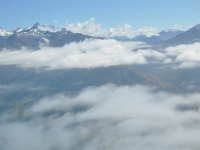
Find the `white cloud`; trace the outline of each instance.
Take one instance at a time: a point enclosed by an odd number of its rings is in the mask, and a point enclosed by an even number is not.
[[[132,38],[137,35],[136,31],[134,31],[132,26],[129,24],[124,24],[124,25],[117,27],[109,28],[108,31],[108,36],[110,37],[125,36],[131,38]]]
[[[126,42],[109,39],[102,40],[100,39],[90,39],[92,40],[87,40],[77,43],[71,43],[62,47],[57,48],[47,47],[41,47],[41,50],[35,51],[30,51],[26,49],[14,50],[8,50],[0,51],[0,65],[16,65],[20,67],[27,68],[40,68],[53,70],[58,69],[83,68],[106,67],[119,65],[142,64],[155,63],[164,65],[169,64],[174,68],[192,68],[200,66],[200,43],[196,43],[187,45],[180,45],[167,48],[161,51],[154,49],[148,45],[144,43],[138,42]]]
[[[158,35],[159,32],[157,28],[153,27],[145,27],[138,29],[139,34],[146,35],[148,37],[154,36],[155,34],[155,36]]]
[[[66,28],[71,31],[77,33],[82,33],[87,35],[98,36],[104,36],[108,33],[105,32],[107,32],[105,28],[104,30],[101,25],[102,24],[98,24],[96,23],[94,18],[92,18],[84,22],[73,23],[67,24],[67,27]]]
[[[20,50],[10,51],[8,50],[0,52],[0,65],[16,65],[27,68],[40,68],[44,67],[48,69],[57,69],[80,68],[84,68],[105,67],[117,65],[136,64],[143,64],[148,63],[146,58],[150,57],[155,59],[159,59],[164,56],[160,53],[150,49],[142,50],[144,48],[149,46],[139,42],[121,42],[114,40],[87,40],[82,42],[76,43],[72,43],[63,47],[59,48],[54,48],[44,47],[40,50],[36,51]]]
[[[120,36],[118,37],[125,36],[131,38],[135,37],[137,35],[141,34],[149,36],[156,35],[157,35],[158,31],[157,28],[150,27],[146,27],[138,29],[133,29],[132,25],[126,23],[117,27],[114,27],[106,28],[101,25],[102,24],[96,23],[95,18],[92,18],[84,22],[72,23],[67,24],[66,28],[71,31],[74,32],[82,33],[88,35],[106,37],[115,37]]]
[[[200,43],[193,43],[195,44],[181,45],[180,45],[172,47],[168,47],[165,51],[166,55],[168,58],[172,58],[173,62],[174,63],[178,63],[178,67],[183,68],[191,68],[200,66],[200,50],[199,52],[200,47]]]
[[[199,142],[200,134],[199,118],[200,98],[200,93],[192,94],[176,95],[171,93],[159,92],[155,88],[142,86],[125,86],[119,87],[112,85],[107,85],[96,88],[89,88],[82,91],[79,95],[71,97],[64,95],[60,95],[44,98],[35,103],[23,113],[25,117],[32,116],[28,119],[7,121],[10,119],[2,116],[0,119],[0,145],[3,150],[17,149],[24,150],[33,150],[38,149],[47,150],[54,149],[58,150],[71,149],[94,150],[104,149],[105,150],[147,150],[168,150],[198,150],[200,146]]]

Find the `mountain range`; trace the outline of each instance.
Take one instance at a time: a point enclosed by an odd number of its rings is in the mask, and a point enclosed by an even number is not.
[[[200,24],[199,24],[192,27],[185,31],[179,30],[166,30],[162,31],[156,36],[146,37],[148,36],[142,35],[136,36],[136,37],[131,40],[137,41],[141,41],[151,45],[158,46],[166,47],[179,45],[182,44],[191,44],[196,42],[200,42]]]
[[[42,25],[38,23],[37,23],[33,25],[33,26],[25,28],[19,28],[11,32],[6,30],[2,28],[0,28],[0,50],[7,49],[19,49],[25,47],[29,49],[36,50],[40,48],[41,46],[58,47],[64,46],[66,44],[73,42],[79,42],[87,39],[104,38],[102,37],[96,37],[79,33],[74,33],[70,31],[69,31],[65,28],[61,28],[53,26],[47,25]],[[178,45],[183,44],[189,44],[197,42],[200,42],[200,24],[196,25],[185,31],[172,29],[164,30],[153,36],[139,35],[131,39],[127,37],[112,37],[117,40],[128,41],[140,41],[148,44],[154,46],[165,47]]]
[[[170,30],[164,30],[158,33],[158,35],[154,35],[149,37],[145,35],[139,35],[132,39],[134,41],[141,41],[151,45],[164,45],[166,44],[168,40],[172,40],[173,42],[173,39],[180,35],[184,33],[184,31],[180,30],[174,30],[168,29]]]
[[[70,31],[68,31],[64,28],[60,28],[53,26],[41,25],[37,23],[31,27],[25,28],[24,29],[20,28],[17,29],[12,32],[9,32],[2,28],[0,30],[0,49],[19,49],[23,47],[25,47],[29,49],[38,49],[42,46],[59,47],[63,46],[68,43],[73,42],[77,42],[82,41],[86,39],[94,38],[94,37],[78,33],[74,33]]]

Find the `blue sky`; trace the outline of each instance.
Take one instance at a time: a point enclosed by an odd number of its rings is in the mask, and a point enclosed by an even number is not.
[[[177,24],[187,26],[196,24],[200,23],[200,0],[0,0],[0,26],[10,30],[14,29],[18,27],[24,27],[29,26],[37,22],[45,24],[56,24],[62,26],[66,24],[66,22],[72,23],[73,22],[79,22],[87,20],[92,17],[96,18],[96,21],[106,27],[116,26],[125,23],[129,23],[134,27],[139,28],[145,26],[150,26],[157,27],[161,29],[169,28]]]

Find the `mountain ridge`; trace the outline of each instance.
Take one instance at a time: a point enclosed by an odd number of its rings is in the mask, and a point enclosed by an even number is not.
[[[45,46],[54,47],[60,47],[72,42],[79,42],[88,39],[97,38],[92,36],[86,35],[79,33],[74,33],[63,28],[59,28],[54,26],[40,25],[38,22],[31,27],[23,28],[19,28],[15,30],[9,34],[4,34],[2,37],[0,34],[0,50],[7,49],[13,50],[14,49],[21,49],[22,47],[26,47],[26,48],[35,50],[40,49],[41,45]]]
[[[168,46],[169,45],[171,46],[183,44],[191,44],[196,42],[200,42],[200,24],[198,24],[190,28],[186,31],[180,34],[173,38],[166,41],[165,41],[164,45]]]
[[[7,49],[13,50],[14,49],[20,49],[23,47],[34,50],[38,50],[42,46],[57,47],[61,47],[72,42],[78,42],[82,41],[86,39],[105,39],[102,37],[96,37],[79,33],[75,33],[68,30],[66,28],[58,27],[51,25],[43,25],[39,23],[35,23],[34,25],[29,27],[23,28],[18,28],[12,31],[13,32],[8,31],[3,28],[0,27],[0,50]],[[124,36],[122,37],[116,37],[110,38],[120,41],[140,41],[156,47],[165,47],[174,46],[182,44],[191,44],[196,42],[200,42],[200,24],[198,24],[185,31],[181,30],[177,30],[173,29],[163,30],[156,35],[148,37],[148,36],[141,34],[133,38],[129,38]]]

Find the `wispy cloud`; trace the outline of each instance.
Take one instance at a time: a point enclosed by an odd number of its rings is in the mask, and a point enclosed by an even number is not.
[[[110,150],[131,150],[146,149],[153,150],[158,149],[185,150],[189,149],[198,150],[200,146],[198,141],[200,136],[199,118],[200,98],[200,94],[176,95],[157,91],[155,88],[142,86],[125,86],[119,87],[112,85],[106,85],[96,88],[89,88],[83,91],[78,95],[73,97],[69,97],[65,95],[56,95],[52,97],[47,97],[42,99],[35,103],[24,111],[21,121],[9,120],[9,114],[0,117],[0,142],[1,148],[5,150],[16,149],[24,150],[28,149],[30,150],[41,149],[45,150],[54,149],[72,149],[95,150],[101,149]],[[29,119],[23,119],[23,117],[28,118]]]

